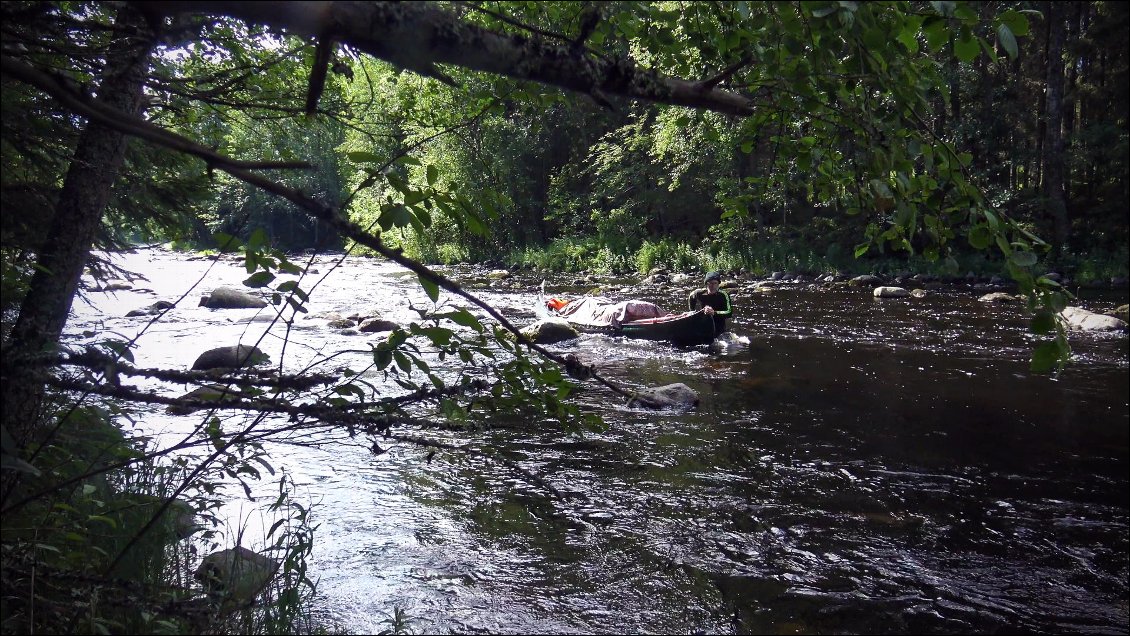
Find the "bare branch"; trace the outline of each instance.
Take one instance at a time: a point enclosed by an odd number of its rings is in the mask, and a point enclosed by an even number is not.
[[[316,48],[309,79],[305,109],[306,115],[313,115],[316,111],[318,102],[324,89],[325,81],[335,45],[331,37],[326,36],[320,39]]]
[[[710,90],[730,77],[739,70],[749,65],[752,61],[752,56],[746,55],[739,61],[725,69],[714,77],[704,80],[699,83],[700,87],[704,90]]]

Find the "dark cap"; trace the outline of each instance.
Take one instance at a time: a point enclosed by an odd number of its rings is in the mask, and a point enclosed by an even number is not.
[[[716,271],[712,271],[707,273],[705,277],[705,282],[710,282],[708,281],[714,280],[721,281],[722,278],[720,273]]]

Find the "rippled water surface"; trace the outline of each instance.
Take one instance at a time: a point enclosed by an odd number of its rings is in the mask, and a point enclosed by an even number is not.
[[[606,420],[607,430],[575,436],[500,415],[492,428],[472,435],[446,432],[443,440],[479,453],[439,453],[427,462],[425,449],[395,445],[377,457],[359,440],[327,445],[272,444],[272,461],[293,477],[319,523],[311,566],[320,578],[317,613],[357,633],[387,630],[394,608],[402,610],[414,632],[891,633],[1016,632],[1128,633],[1128,444],[1130,413],[1127,336],[1073,334],[1074,364],[1057,376],[1029,374],[1026,360],[1034,344],[1021,306],[977,303],[982,291],[962,287],[940,288],[922,299],[875,300],[867,290],[785,285],[763,294],[744,280],[735,291],[733,331],[750,339],[748,346],[713,352],[591,334],[558,346],[630,388],[683,382],[701,393],[701,407],[687,413],[632,411],[608,390],[589,387],[576,399]],[[188,295],[139,339],[137,365],[187,369],[200,352],[215,346],[254,342],[293,371],[345,350],[333,362],[364,367],[372,334],[343,335],[314,320],[270,327],[250,310],[209,310],[195,306],[200,293],[247,277],[241,266],[142,251],[118,261],[150,279],[136,284],[151,291],[92,292],[76,303],[68,331],[74,343],[137,334],[148,319],[122,317],[131,309]],[[375,309],[404,324],[429,302],[411,274],[370,260],[352,259],[335,272],[329,259],[318,259],[310,312]],[[491,288],[469,270],[448,272],[520,325],[532,321],[536,278]],[[604,294],[652,300],[675,310],[691,284],[618,290],[635,281],[609,281]],[[182,435],[199,422],[156,411],[139,416],[140,424],[163,435]],[[1080,304],[1101,311],[1126,302],[1126,291],[1086,295]],[[257,524],[261,515],[245,497],[226,507],[235,522]],[[498,459],[504,458],[562,493],[559,499]],[[550,278],[548,288],[565,295],[586,291]],[[179,388],[153,384],[154,388],[176,396]],[[270,483],[256,497],[271,498]]]

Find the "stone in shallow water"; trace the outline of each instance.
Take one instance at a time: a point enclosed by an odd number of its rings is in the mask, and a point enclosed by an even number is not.
[[[879,298],[902,298],[910,296],[910,292],[904,288],[893,286],[881,286],[874,289],[873,292],[874,297]]]
[[[257,308],[266,307],[268,303],[264,300],[238,289],[227,287],[219,287],[201,298],[200,305],[213,309],[236,308]]]
[[[1094,313],[1078,307],[1067,307],[1060,314],[1070,329],[1082,331],[1116,331],[1127,332],[1128,326],[1126,322],[1113,316]]]
[[[639,390],[628,403],[628,407],[643,407],[660,409],[669,408],[676,408],[689,409],[699,405],[699,397],[698,393],[683,383],[674,383],[667,385]]]
[[[217,368],[238,368],[246,366],[252,366],[269,361],[269,357],[256,346],[240,345],[216,348],[205,352],[198,357],[192,366],[192,370],[207,370]]]

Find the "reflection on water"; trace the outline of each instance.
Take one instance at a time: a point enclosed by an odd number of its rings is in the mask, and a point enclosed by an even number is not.
[[[1077,362],[1058,377],[1030,375],[1025,360],[1034,343],[1021,308],[978,304],[976,291],[957,287],[917,299],[877,301],[865,290],[796,287],[765,294],[736,290],[734,329],[752,344],[721,353],[592,335],[558,346],[630,388],[682,382],[701,393],[701,407],[688,413],[654,413],[624,408],[620,399],[596,387],[579,394],[580,403],[604,416],[608,429],[578,437],[561,435],[552,425],[496,418],[488,431],[464,438],[448,431],[440,438],[472,451],[424,460],[423,450],[396,446],[376,457],[360,442],[324,448],[271,445],[273,463],[287,470],[314,504],[318,528],[313,567],[320,576],[319,612],[360,633],[384,630],[394,607],[404,610],[418,632],[653,632],[852,633],[1049,632],[1128,633],[1128,348],[1126,336],[1073,336]],[[343,349],[358,350],[349,363],[364,366],[367,336],[344,336],[308,323],[287,336],[244,315],[196,308],[193,295],[145,334],[136,355],[139,365],[184,368],[206,347],[256,341],[277,361],[286,341],[286,366],[296,370]],[[410,274],[360,259],[327,278],[314,293],[311,312],[377,307],[394,320],[407,321],[428,301]],[[155,299],[174,299],[211,263],[135,254],[127,264],[147,273],[154,294],[124,292],[77,305],[70,334],[93,328],[132,335],[143,322],[120,316]],[[520,325],[532,319],[533,278],[517,289],[485,288],[477,292]],[[201,291],[247,276],[236,265],[216,265]],[[177,432],[193,427],[194,419],[149,414],[145,425]],[[558,501],[505,463],[539,475],[564,495]],[[643,298],[675,308],[684,291],[646,292]],[[1124,295],[1088,301],[1098,310],[1126,302]]]

